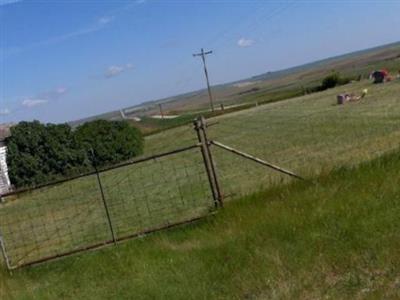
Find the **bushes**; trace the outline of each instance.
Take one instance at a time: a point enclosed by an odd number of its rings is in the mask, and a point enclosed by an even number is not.
[[[337,72],[333,72],[327,76],[323,78],[321,84],[307,87],[302,87],[302,94],[309,94],[326,90],[330,88],[333,88],[337,86],[348,84],[353,79],[349,77],[343,77]],[[361,80],[361,75],[360,75],[354,80]]]
[[[339,73],[335,72],[333,72],[333,73],[327,76],[323,79],[320,87],[320,91],[322,91],[337,86],[346,84],[350,82],[350,80],[349,78],[341,77]]]
[[[72,131],[70,126],[66,124],[42,124],[36,120],[32,122],[22,122],[11,128],[11,137],[7,138],[8,150],[7,161],[9,169],[10,180],[17,188],[36,185],[87,171],[92,168],[93,158],[90,153],[92,148],[95,155],[95,161],[98,167],[128,159],[142,153],[143,145],[143,139],[140,132],[125,122],[96,121],[80,126],[76,131]]]

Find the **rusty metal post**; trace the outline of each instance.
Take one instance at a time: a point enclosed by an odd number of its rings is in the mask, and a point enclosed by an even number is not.
[[[218,202],[221,207],[223,207],[223,194],[222,194],[216,169],[216,166],[210,149],[211,143],[208,139],[207,132],[207,124],[206,119],[202,115],[200,119],[202,131],[205,142],[206,147],[208,156],[210,161],[211,169],[214,179],[214,183],[215,185]]]
[[[213,160],[209,147],[210,143],[207,139],[206,130],[205,132],[206,125],[205,121],[203,117],[194,120],[194,127],[197,134],[198,140],[201,146],[201,150],[204,164],[206,169],[207,175],[212,193],[216,209],[223,206],[223,200],[216,172],[216,169]]]
[[[218,208],[218,199],[212,174],[209,159],[207,153],[205,142],[203,138],[203,136],[201,132],[201,123],[199,119],[195,119],[193,122],[195,131],[196,131],[197,137],[199,142],[201,146],[200,147],[204,165],[205,165],[206,172],[209,183],[213,198],[214,202],[215,208]]]
[[[268,162],[246,153],[233,148],[216,141],[211,141],[211,144],[223,149],[231,152],[245,158],[253,161],[260,164],[290,176],[301,180],[305,180],[304,178],[290,171]]]

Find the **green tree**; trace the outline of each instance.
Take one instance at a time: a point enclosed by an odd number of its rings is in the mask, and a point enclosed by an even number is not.
[[[68,124],[42,124],[38,121],[28,122],[22,122],[11,128],[11,135],[7,140],[8,149],[7,162],[9,169],[10,180],[17,188],[37,185],[84,172],[92,169],[95,162],[99,167],[124,161],[142,153],[144,142],[141,132],[124,121],[122,122],[116,121],[112,122],[101,120],[84,124],[73,131]],[[90,154],[93,149],[94,159]]]
[[[94,157],[91,158],[97,166],[103,166],[112,164],[127,160],[143,153],[144,140],[140,131],[125,121],[113,121],[98,120],[86,123],[78,127],[75,133],[78,141],[89,154],[93,150]]]
[[[42,124],[37,120],[32,122],[21,122],[17,125],[11,128],[11,136],[7,140],[8,149],[7,162],[9,169],[10,180],[16,187],[36,185],[66,176],[85,170],[89,165],[86,153],[77,142],[69,125],[65,124],[56,125],[54,124]]]

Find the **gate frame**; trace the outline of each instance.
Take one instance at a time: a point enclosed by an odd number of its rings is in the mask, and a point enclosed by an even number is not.
[[[143,236],[145,235],[191,223],[213,214],[212,211],[207,214],[197,217],[187,218],[186,220],[170,223],[148,228],[144,228],[143,230],[119,237],[115,236],[110,240],[106,240],[86,246],[81,247],[55,255],[41,258],[36,260],[20,264],[12,265],[7,253],[3,236],[0,230],[0,249],[7,268],[10,273],[13,270],[25,267],[41,264],[48,261],[52,261],[88,251],[100,249],[112,245],[116,246],[121,242]],[[101,169],[95,168],[95,171],[69,178],[37,186],[37,187],[23,189],[6,193],[2,197],[26,193],[41,188],[61,184],[68,181],[83,177],[96,175],[99,185],[102,189],[100,173],[107,171],[130,165],[134,165],[145,162],[155,160],[159,158],[165,157],[200,148],[203,158],[209,159],[205,145],[206,145],[205,140],[202,133],[199,133],[202,141],[204,141],[188,146],[179,148],[169,151],[140,158]],[[107,200],[104,196],[103,201],[107,202]],[[104,208],[107,212],[107,207],[105,204]],[[206,167],[207,177],[209,174]],[[111,217],[108,221],[112,222]],[[214,184],[212,188],[213,192]]]
[[[119,242],[145,235],[158,231],[190,223],[210,215],[210,213],[197,217],[178,222],[164,224],[157,227],[149,228],[145,228],[141,231],[120,237],[115,236],[107,204],[107,200],[104,194],[100,174],[107,171],[130,165],[133,165],[163,157],[172,155],[198,148],[200,149],[210,189],[212,193],[215,209],[223,208],[224,204],[223,194],[220,185],[216,167],[211,150],[211,146],[215,146],[262,165],[298,179],[305,179],[300,176],[292,172],[254,156],[244,152],[225,145],[216,141],[208,139],[207,132],[207,122],[203,115],[193,120],[194,129],[196,133],[198,142],[197,144],[179,148],[169,151],[128,161],[108,167],[100,169],[94,164],[94,171],[61,180],[40,185],[33,188],[28,188],[16,191],[12,191],[2,195],[0,195],[0,199],[13,195],[21,194],[45,187],[61,184],[65,182],[92,175],[96,175],[99,188],[105,211],[106,212],[112,239],[103,241],[96,244],[85,246],[56,255],[48,257],[41,258],[34,261],[24,263],[13,266],[7,254],[4,237],[0,230],[0,249],[7,268],[10,272],[14,269],[34,265],[91,250],[102,248],[111,244],[117,245]]]
[[[216,166],[213,159],[210,147],[211,143],[208,139],[206,131],[207,127],[206,119],[202,116],[197,118],[193,121],[194,125],[194,128],[196,132],[201,149],[202,156],[206,171],[213,197],[216,209],[223,206],[223,194],[222,194],[216,170]]]

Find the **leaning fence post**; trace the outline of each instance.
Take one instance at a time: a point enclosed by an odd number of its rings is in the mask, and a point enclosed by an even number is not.
[[[202,118],[194,119],[194,126],[199,142],[201,146],[201,151],[208,179],[212,193],[214,202],[216,208],[223,205],[222,198],[219,185],[217,176],[216,175],[215,168],[209,148],[209,144],[207,139],[207,135],[205,133],[205,123]]]
[[[91,151],[92,159],[92,163],[95,170],[96,175],[99,188],[103,204],[105,210],[108,223],[112,238],[112,239],[115,245],[116,243],[116,238],[114,230],[111,219],[107,202],[105,197],[103,188],[99,172],[97,166],[96,160],[93,149]]]
[[[223,207],[223,195],[220,188],[219,179],[216,170],[216,166],[210,149],[211,143],[208,139],[207,132],[207,124],[206,120],[203,115],[200,117],[201,127],[201,128],[203,135],[207,152],[207,154],[209,158],[211,169],[214,179],[215,188],[216,188],[217,199],[220,206]]]

